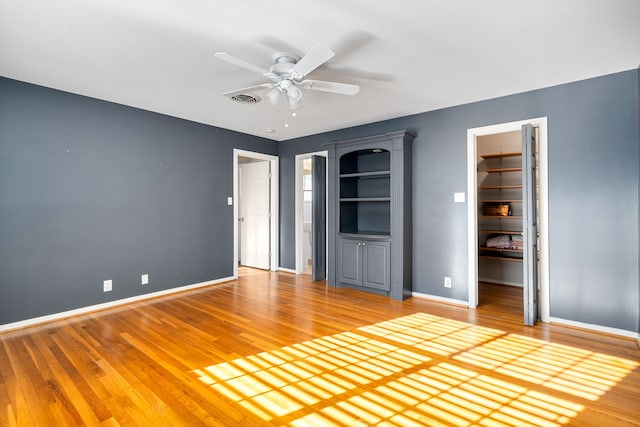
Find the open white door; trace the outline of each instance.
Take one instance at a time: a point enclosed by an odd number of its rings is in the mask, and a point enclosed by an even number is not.
[[[245,266],[266,269],[270,269],[270,164],[267,160],[239,164],[240,174],[239,190],[240,194],[239,206],[240,248],[240,263]]]

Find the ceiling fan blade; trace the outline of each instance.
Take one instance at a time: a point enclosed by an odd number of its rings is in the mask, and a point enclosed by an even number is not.
[[[302,78],[333,57],[335,54],[328,46],[319,44],[315,46],[291,68],[291,73],[297,80]]]
[[[265,83],[263,84],[257,85],[239,89],[223,93],[222,95],[225,96],[230,97],[241,94],[245,94],[259,90],[270,88],[272,88],[276,86],[277,85],[269,83]]]
[[[354,95],[358,93],[360,89],[359,85],[348,84],[333,82],[314,80],[305,80],[301,82],[302,88],[313,90],[333,93],[347,95]]]
[[[267,77],[271,79],[278,78],[268,70],[231,55],[225,52],[215,52],[215,57],[222,60],[245,69],[249,70]]]

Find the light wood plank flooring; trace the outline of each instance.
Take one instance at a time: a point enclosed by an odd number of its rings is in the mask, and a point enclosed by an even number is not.
[[[0,334],[0,426],[77,426],[81,425],[130,426],[257,426],[266,425],[359,426],[480,425],[485,426],[640,425],[640,353],[636,341],[554,325],[523,326],[521,312],[505,310],[499,287],[481,291],[481,307],[475,310],[413,298],[403,302],[352,290],[327,288],[323,283],[312,283],[307,276],[242,269],[239,280],[215,286]]]

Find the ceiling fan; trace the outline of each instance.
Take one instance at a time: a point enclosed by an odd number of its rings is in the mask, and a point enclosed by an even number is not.
[[[215,57],[242,68],[258,73],[270,79],[272,83],[265,83],[223,93],[223,96],[231,97],[253,91],[269,89],[266,95],[271,104],[275,106],[283,93],[287,96],[289,108],[294,109],[301,107],[302,92],[299,88],[346,95],[356,95],[360,89],[358,85],[316,80],[304,79],[307,75],[333,57],[335,53],[326,45],[317,44],[308,53],[301,58],[297,55],[279,52],[272,55],[272,64],[269,70],[263,68],[233,56],[225,52],[216,52]]]

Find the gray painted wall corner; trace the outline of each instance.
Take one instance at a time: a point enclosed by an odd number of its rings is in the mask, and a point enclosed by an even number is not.
[[[188,121],[12,80],[0,77],[0,249],[0,325],[144,294],[231,276],[233,271],[232,207],[226,205],[226,198],[232,194],[232,153],[234,147],[277,155],[277,143]],[[113,280],[113,291],[104,294],[101,283],[108,279]],[[149,273],[150,283],[142,287],[139,276]]]

